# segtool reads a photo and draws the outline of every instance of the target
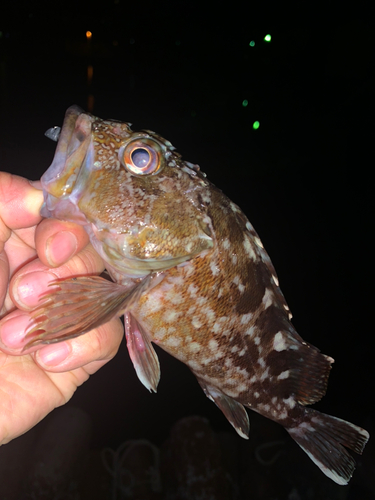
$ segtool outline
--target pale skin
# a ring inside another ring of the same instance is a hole
[[[64,404],[70,399],[77,388],[116,354],[123,336],[123,328],[120,320],[116,319],[80,337],[59,343],[30,349],[23,352],[25,331],[29,323],[30,311],[36,307],[39,295],[48,290],[48,283],[57,278],[88,274],[100,274],[104,268],[103,262],[90,245],[86,234],[81,226],[50,219],[42,220],[39,213],[43,200],[42,192],[34,187],[24,178],[0,172],[0,444],[5,444],[29,430],[55,408]]]

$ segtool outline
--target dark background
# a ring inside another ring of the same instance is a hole
[[[371,1],[338,8],[332,2],[260,4],[253,2],[231,2],[223,6],[182,2],[116,2],[31,2],[3,3],[0,24],[0,169],[36,180],[50,166],[56,144],[44,137],[45,129],[62,123],[66,108],[74,103],[103,118],[113,118],[133,122],[133,129],[148,128],[169,139],[186,160],[199,164],[211,180],[242,208],[260,235],[278,273],[282,289],[294,316],[293,322],[302,337],[336,359],[331,375],[327,396],[315,407],[368,428],[373,425],[372,407],[374,390],[372,261],[373,177],[375,46]],[[79,389],[69,404],[87,410],[93,425],[92,447],[117,446],[126,439],[147,438],[160,446],[174,422],[187,415],[199,414],[208,418],[215,431],[230,430],[219,410],[208,401],[187,368],[159,350],[162,376],[157,395],[149,395],[137,379],[124,344],[116,358]],[[85,36],[87,29],[94,35],[89,43]],[[272,37],[270,44],[263,40],[268,32]],[[254,120],[261,122],[258,130],[253,129]]]

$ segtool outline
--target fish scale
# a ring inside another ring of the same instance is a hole
[[[291,436],[325,474],[339,484],[347,484],[355,468],[354,460],[345,447],[361,454],[369,436],[367,431],[350,423],[305,407],[320,400],[325,393],[333,359],[302,339],[292,326],[290,310],[280,289],[276,272],[258,235],[240,208],[209,182],[198,166],[185,162],[168,141],[151,131],[132,132],[128,123],[100,119],[74,106],[67,111],[53,163],[41,179],[45,200],[41,215],[79,223],[84,226],[94,247],[105,261],[106,268],[115,283],[96,277],[80,277],[58,280],[33,313],[33,321],[27,333],[29,346],[66,340],[85,333],[114,317],[124,314],[128,350],[139,379],[150,391],[156,392],[160,377],[159,360],[151,343],[156,344],[188,366],[195,375],[205,394],[219,407],[241,437],[247,438],[250,429],[247,407],[283,425]]]

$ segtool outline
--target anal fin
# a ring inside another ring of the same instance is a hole
[[[242,438],[247,439],[249,434],[250,426],[249,418],[244,406],[214,387],[209,385],[201,379],[197,377],[199,383],[207,397],[216,404],[236,431]]]
[[[150,391],[156,392],[158,383],[160,378],[160,367],[158,357],[147,334],[131,313],[127,312],[124,317],[125,328],[128,351],[139,379],[146,388]]]

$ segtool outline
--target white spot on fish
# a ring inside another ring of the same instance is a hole
[[[216,321],[213,326],[212,329],[214,333],[218,333],[222,331],[223,327],[223,324],[226,322],[227,318],[228,317],[222,317],[217,320]]]
[[[165,344],[171,347],[179,347],[181,344],[181,340],[179,337],[171,336],[172,337],[168,337],[164,340]]]
[[[277,332],[274,338],[273,345],[274,350],[275,350],[278,352],[280,352],[287,349],[284,337],[282,333],[283,332]]]
[[[214,263],[216,262],[211,261],[210,264],[211,271],[213,275],[213,276],[217,276],[220,272],[220,271],[219,267]]]
[[[262,374],[260,378],[261,381],[263,381],[268,378],[269,378],[269,367],[267,367],[265,371]]]
[[[193,248],[194,243],[193,242],[189,242],[185,247],[186,252],[189,254],[190,254]]]
[[[257,236],[255,236],[254,239],[255,243],[261,248],[264,249],[264,247],[259,237]]]
[[[151,314],[152,314],[158,311],[162,306],[162,302],[159,300],[155,300],[149,299],[147,302],[148,313]]]
[[[190,284],[188,288],[188,291],[191,296],[191,297],[195,297],[196,296],[198,291],[199,291],[197,286],[193,285],[195,284]]]
[[[192,320],[192,326],[197,329],[201,328],[202,327],[202,323],[198,317],[194,317]]]
[[[259,392],[254,392],[254,394],[255,398],[259,398],[260,395]]]
[[[278,285],[279,287],[279,282],[277,277],[274,275],[272,275],[273,280],[277,287]]]
[[[188,360],[187,365],[193,370],[198,371],[202,369],[202,368],[201,364],[196,362],[197,361],[192,360]]]
[[[227,395],[233,398],[236,398],[239,394],[238,390],[234,390],[226,389],[226,395]]]
[[[164,321],[167,323],[172,323],[172,322],[176,321],[180,313],[179,313],[175,310],[168,310],[163,316]]]
[[[239,393],[246,392],[248,388],[246,384],[239,384],[237,387],[237,389]]]
[[[292,410],[294,408],[296,403],[294,399],[291,396],[287,399],[285,399],[283,400],[285,404],[289,406]]]
[[[272,305],[273,301],[273,294],[271,290],[272,289],[266,289],[263,297],[262,302],[264,306],[264,309],[266,309]]]
[[[248,220],[246,223],[246,229],[250,231],[253,231],[254,230],[252,225]]]
[[[255,333],[255,328],[256,327],[252,326],[246,330],[245,333],[245,334],[251,336],[249,337],[253,337],[253,336]]]
[[[226,238],[223,242],[223,246],[225,250],[228,250],[230,247],[231,246],[229,240],[227,239]]]
[[[237,366],[236,368],[235,366],[235,370],[239,375],[243,376],[247,381],[247,379],[249,375],[248,371],[246,369],[242,368],[241,368]]]
[[[230,202],[230,206],[233,212],[240,212],[240,210],[238,206],[232,202]]]
[[[191,342],[193,343],[189,344],[189,351],[193,353],[196,353],[200,351],[201,349],[201,345],[197,342]]]
[[[252,260],[256,260],[257,257],[255,252],[254,251],[251,241],[247,235],[245,235],[244,241],[243,243],[245,250],[247,254]]]
[[[241,324],[248,324],[250,321],[253,315],[251,314],[253,313],[250,313],[242,315],[241,320],[240,319]]]
[[[206,192],[202,194],[202,200],[207,204],[209,204],[211,200],[209,192]]]
[[[287,370],[282,372],[281,372],[279,376],[276,378],[280,380],[288,378],[290,373],[289,370]]]
[[[211,339],[208,343],[208,346],[212,351],[216,351],[217,350],[219,345],[217,341],[215,339]]]

